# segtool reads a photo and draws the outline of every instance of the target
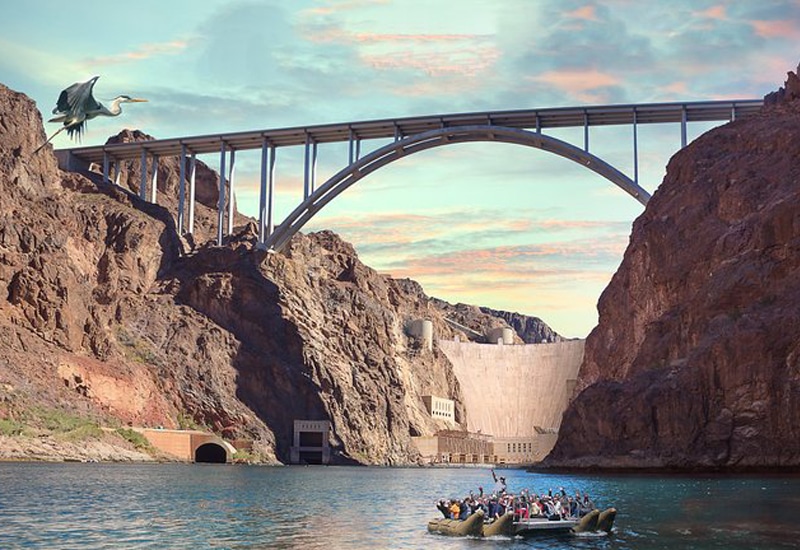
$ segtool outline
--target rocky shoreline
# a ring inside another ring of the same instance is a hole
[[[48,435],[35,437],[21,436],[0,436],[0,462],[23,461],[64,462],[166,462],[166,458],[162,456],[156,456],[131,448],[126,447],[119,439],[110,437],[97,440],[93,439],[74,442],[64,441],[56,437]]]

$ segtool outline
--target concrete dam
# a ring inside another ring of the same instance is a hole
[[[444,340],[437,340],[437,347],[450,361],[460,385],[467,417],[466,434],[460,435],[456,432],[429,437],[415,438],[421,453],[432,462],[468,462],[529,463],[541,460],[552,448],[555,443],[563,414],[575,387],[578,371],[583,360],[585,340],[578,340],[522,345],[485,344]]]

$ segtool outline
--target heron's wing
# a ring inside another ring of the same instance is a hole
[[[54,114],[62,113],[65,114],[76,115],[100,109],[100,105],[94,98],[92,94],[93,87],[99,76],[96,76],[86,82],[80,83],[75,83],[61,92],[58,99],[56,107],[53,111]]]

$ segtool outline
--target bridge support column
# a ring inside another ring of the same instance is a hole
[[[189,191],[188,218],[188,233],[193,234],[195,211],[195,197],[196,189],[195,185],[196,181],[196,153],[192,152],[190,164]]]
[[[312,141],[312,151],[311,174],[311,193],[313,194],[316,189],[317,163],[318,151],[318,145],[316,141]]]
[[[139,194],[141,199],[145,201],[147,196],[146,192],[147,188],[147,161],[146,150],[143,148],[141,152],[140,159],[140,190]]]
[[[221,143],[218,196],[218,214],[217,219],[218,223],[217,232],[217,246],[222,246],[223,242],[223,228],[225,208],[225,195],[226,185],[225,181],[226,165],[226,147],[224,141]]]
[[[158,155],[154,154],[152,157],[152,165],[151,188],[151,201],[153,204],[157,204],[157,188],[158,166]]]
[[[589,151],[589,128],[588,113],[584,110],[584,151],[588,153]]]
[[[182,235],[184,231],[184,214],[185,192],[185,178],[186,148],[185,144],[181,144],[181,149],[179,163],[179,193],[177,221],[178,229],[178,234]]]
[[[305,138],[304,161],[304,187],[303,196],[304,200],[308,198],[312,192],[311,187],[311,156],[310,152],[311,144],[311,138],[309,134],[306,134]]]
[[[638,152],[637,129],[637,114],[635,108],[633,111],[633,122],[632,126],[633,134],[633,153],[634,173],[634,177],[633,179],[634,183],[638,185]]]
[[[103,183],[110,183],[109,170],[109,165],[110,161],[108,153],[104,152],[103,155]]]
[[[121,166],[124,161],[119,160],[115,160],[114,165],[114,170],[115,176],[114,183],[117,187],[118,186],[120,185],[121,175]]]
[[[351,128],[349,136],[349,165],[351,165],[358,161],[360,157],[360,144],[361,140],[357,136],[355,132]]]
[[[229,236],[233,234],[234,216],[234,188],[235,166],[235,150],[231,148],[230,155],[230,162],[228,182],[227,189],[228,187],[227,200],[228,212],[227,229],[227,233]]]
[[[276,156],[276,148],[268,143],[268,139],[264,138],[262,144],[261,175],[260,200],[259,203],[259,247],[262,248],[266,240],[273,232],[274,177]]]
[[[681,117],[681,148],[685,148],[687,144],[687,113],[685,104],[682,108]]]

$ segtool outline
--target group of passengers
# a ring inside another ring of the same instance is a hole
[[[437,507],[445,518],[465,520],[472,514],[482,510],[487,521],[498,518],[509,512],[513,512],[515,521],[538,517],[552,520],[569,519],[577,519],[594,510],[594,504],[587,493],[576,492],[572,497],[562,487],[554,493],[551,488],[547,493],[538,494],[525,489],[516,494],[507,491],[505,478],[496,476],[492,469],[496,489],[490,494],[485,494],[483,488],[479,486],[477,495],[472,492],[462,499],[439,499]]]

